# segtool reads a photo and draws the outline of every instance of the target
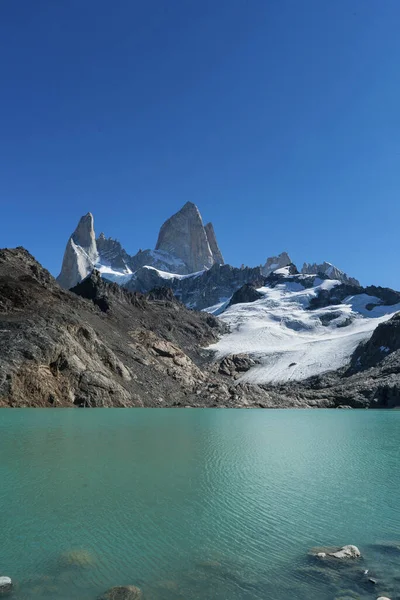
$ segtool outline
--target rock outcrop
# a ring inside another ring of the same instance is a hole
[[[25,249],[0,250],[0,406],[167,406],[198,401],[198,391],[207,398],[209,391],[200,392],[207,382],[205,371],[211,363],[211,355],[201,349],[217,338],[220,326],[217,320],[209,314],[191,311],[179,303],[157,294],[151,298],[141,294],[131,294],[117,285],[102,280],[96,272],[75,287],[73,293],[62,289],[46,270],[42,268]]]
[[[304,263],[301,272],[303,274],[308,274],[321,275],[326,277],[330,279],[334,279],[352,285],[361,286],[358,280],[354,278],[349,276],[344,272],[328,262],[323,262],[322,264],[310,263]]]
[[[264,265],[261,270],[262,274],[266,277],[270,275],[274,271],[292,264],[292,262],[289,256],[286,252],[283,252],[277,256],[269,257]]]
[[[263,297],[261,293],[256,289],[256,285],[252,283],[247,283],[240,288],[233,294],[231,299],[229,303],[229,306],[240,303],[250,303],[258,300]]]
[[[93,215],[89,212],[81,218],[76,229],[69,239],[66,248],[64,255],[61,272],[57,279],[60,285],[65,288],[69,289],[78,283],[91,272],[98,259],[98,254],[94,230]]]
[[[379,324],[372,334],[371,338],[364,343],[360,344],[352,356],[351,366],[348,372],[350,373],[365,370],[375,366],[383,361],[389,366],[392,359],[392,353],[400,350],[400,312],[394,315],[391,319],[383,323]]]
[[[99,600],[139,600],[142,598],[142,594],[141,590],[137,587],[132,585],[126,586],[117,586],[112,588],[105,593]]]

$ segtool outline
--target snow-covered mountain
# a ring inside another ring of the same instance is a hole
[[[286,267],[274,272],[257,291],[254,301],[230,305],[219,317],[230,327],[230,333],[224,335],[219,342],[211,347],[220,359],[227,355],[248,354],[256,364],[241,377],[240,381],[254,384],[281,383],[289,380],[300,381],[325,372],[338,369],[347,364],[360,342],[367,340],[378,325],[387,320],[400,309],[400,292],[388,297],[383,288],[365,289],[336,280],[309,274],[290,274],[290,269]],[[382,346],[382,357],[389,350]],[[371,295],[375,291],[378,295]]]
[[[268,258],[263,266],[236,268],[225,264],[212,223],[204,224],[198,208],[192,203],[188,202],[162,225],[155,249],[140,250],[134,255],[128,254],[118,240],[106,236],[101,232],[96,240],[93,215],[89,213],[81,218],[76,229],[68,241],[58,282],[65,288],[72,288],[83,279],[95,268],[107,279],[120,284],[132,291],[146,292],[155,287],[170,287],[181,301],[191,308],[203,309],[208,308],[216,314],[227,305],[232,294],[244,284],[257,282],[261,285],[264,278],[278,269],[292,264],[287,252]],[[350,277],[329,263],[309,265],[305,263],[303,267],[303,273],[313,273],[351,283],[358,284],[357,280]]]
[[[211,268],[214,264],[224,264],[222,254],[218,246],[212,222],[204,226],[198,207],[188,201],[182,208],[162,225],[155,250],[140,250],[133,256],[129,255],[117,240],[105,237],[104,232],[95,240],[93,215],[89,213],[81,218],[76,229],[68,241],[60,274],[58,280],[63,287],[70,288],[74,286],[96,268],[108,279],[122,283],[127,281],[127,277],[142,267],[149,266],[164,272],[184,275]]]
[[[354,278],[349,276],[344,272],[328,262],[324,262],[321,264],[312,263],[314,264],[304,263],[301,271],[303,274],[307,274],[324,275],[331,279],[338,280],[344,283],[349,283],[355,285],[360,285],[359,281]]]
[[[162,225],[155,250],[140,250],[133,256],[128,254],[117,240],[106,237],[102,232],[96,240],[93,217],[90,213],[83,217],[68,241],[58,282],[64,287],[71,288],[96,269],[103,278],[117,283],[130,291],[148,292],[156,288],[170,288],[175,296],[188,307],[206,311],[218,316],[231,329],[212,347],[219,361],[230,355],[245,354],[255,361],[252,367],[240,377],[239,381],[255,384],[272,384],[304,380],[331,370],[339,369],[348,363],[359,344],[369,339],[378,325],[400,310],[400,293],[380,287],[362,288],[358,281],[330,263],[315,264],[304,263],[300,274],[286,252],[268,258],[263,266],[237,268],[225,264],[211,223],[204,226],[199,210],[194,204],[188,203]],[[381,351],[384,358],[386,350],[383,346]]]

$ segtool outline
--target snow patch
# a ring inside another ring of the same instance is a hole
[[[215,344],[209,347],[215,351],[218,359],[230,354],[248,353],[260,362],[238,380],[254,384],[285,382],[291,380],[300,380],[342,367],[346,364],[359,343],[368,339],[379,324],[389,319],[392,314],[400,310],[400,304],[392,306],[381,305],[379,299],[363,294],[348,297],[343,303],[314,310],[307,310],[311,299],[315,297],[323,290],[330,290],[342,282],[336,280],[323,280],[315,278],[313,288],[305,288],[295,281],[285,282],[274,287],[263,287],[258,290],[264,297],[252,303],[235,304],[226,309],[219,317],[230,327],[230,333],[226,334]],[[366,308],[367,304],[379,304],[370,310]]]
[[[167,280],[170,279],[177,279],[181,280],[191,278],[195,279],[196,278],[202,275],[205,271],[205,270],[189,274],[184,275],[162,271],[151,266],[146,265],[141,268],[146,269],[148,269],[154,271],[162,278]]]

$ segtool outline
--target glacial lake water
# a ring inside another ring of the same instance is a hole
[[[381,594],[400,599],[400,549],[386,542],[400,542],[400,411],[149,409],[105,409],[5,410],[0,411],[0,575],[8,575],[17,583],[12,597],[16,600],[94,600],[111,586],[133,584],[142,588],[144,600],[251,600],[326,600],[360,598],[375,599]],[[312,546],[356,544],[365,557],[346,567],[325,566],[306,555]],[[378,583],[372,584],[363,573],[367,567]]]

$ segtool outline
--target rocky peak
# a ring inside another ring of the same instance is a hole
[[[89,212],[81,218],[75,230],[69,238],[64,255],[61,272],[57,279],[61,286],[68,289],[72,288],[90,273],[98,259],[98,254],[95,235],[93,215]]]
[[[86,215],[82,216],[74,232],[71,237],[75,243],[83,248],[87,249],[88,253],[92,253],[95,257],[97,253],[96,248],[96,241],[94,227],[94,219],[92,213],[88,212]]]
[[[214,264],[224,265],[224,260],[216,239],[214,228],[211,222],[205,225],[205,230],[207,238],[214,260]]]
[[[267,277],[274,271],[292,264],[292,262],[287,252],[282,252],[277,256],[269,257],[266,262],[262,269],[262,274]]]
[[[303,274],[307,274],[322,275],[330,279],[338,280],[344,283],[348,283],[352,285],[360,286],[360,282],[356,279],[347,275],[347,274],[330,263],[325,261],[321,264],[312,263],[304,263],[301,272]]]
[[[96,241],[99,255],[99,263],[106,265],[110,265],[113,269],[129,273],[130,271],[129,265],[131,258],[122,247],[119,241],[110,237],[106,238],[103,232],[100,234]]]
[[[160,230],[156,247],[156,251],[164,252],[184,262],[187,268],[188,273],[195,272],[210,268],[216,261],[213,254],[206,231],[204,227],[201,215],[196,205],[188,201],[181,209],[163,224]],[[220,254],[215,238],[215,233],[212,241],[216,250]]]

